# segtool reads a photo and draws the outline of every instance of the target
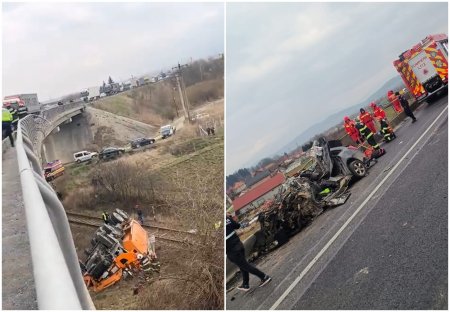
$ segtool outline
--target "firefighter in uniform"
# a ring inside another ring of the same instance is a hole
[[[387,94],[388,98],[392,105],[394,109],[397,113],[398,114],[402,112],[402,109],[401,104],[398,98],[391,89]]]
[[[12,147],[14,147],[14,139],[12,133],[12,128],[13,116],[9,110],[5,108],[2,108],[2,136],[4,137],[8,136]]]
[[[377,132],[372,115],[368,112],[367,112],[362,108],[361,107],[359,117],[360,121],[364,124],[369,128],[371,132],[375,133]]]
[[[381,119],[380,121],[381,131],[382,134],[385,142],[389,142],[396,138],[396,136],[392,129],[387,123],[385,119]]]
[[[374,137],[374,133],[368,128],[368,126],[363,123],[357,117],[356,121],[355,126],[358,130],[360,133],[366,140],[375,150],[379,150],[380,149],[379,145],[376,141]]]
[[[347,133],[353,141],[357,144],[361,144],[361,140],[360,135],[358,130],[356,129],[355,124],[349,117],[345,116],[344,119],[344,128]]]
[[[105,224],[109,224],[109,214],[105,211],[103,211],[102,216],[102,218]]]
[[[386,119],[386,115],[384,110],[380,107],[375,104],[375,102],[371,102],[370,105],[373,110],[373,116],[376,120],[380,121],[382,119]]]

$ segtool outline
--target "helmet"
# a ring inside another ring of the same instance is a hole
[[[350,118],[347,116],[345,116],[344,119],[345,122],[350,121]]]
[[[376,106],[375,102],[371,102],[370,105],[372,108],[375,108]]]

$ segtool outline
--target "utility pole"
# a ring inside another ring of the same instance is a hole
[[[178,106],[177,106],[174,92],[175,88],[173,86],[172,91],[173,103],[176,111],[177,119],[179,116]]]
[[[186,116],[190,122],[190,120],[189,103],[186,92],[182,72],[182,68],[189,66],[188,64],[180,65],[179,62],[177,67],[173,67],[172,70],[176,69],[175,74],[175,76],[177,84],[180,97],[180,99],[184,112],[185,118]]]

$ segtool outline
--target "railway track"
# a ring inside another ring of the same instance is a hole
[[[196,234],[191,233],[186,231],[157,226],[150,226],[144,224],[143,227],[148,230],[149,233],[155,235],[155,239],[156,238],[160,240],[178,243],[195,243]],[[70,223],[92,227],[98,228],[103,224],[103,220],[99,217],[95,217],[73,212],[67,212],[66,210],[66,214]]]

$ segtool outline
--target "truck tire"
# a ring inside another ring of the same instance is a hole
[[[129,215],[124,211],[120,209],[116,208],[116,212],[121,216],[122,216],[125,221],[127,221],[129,219]]]
[[[355,160],[351,162],[350,163],[348,167],[354,177],[361,178],[362,178],[367,175],[367,170],[363,162],[359,160]]]
[[[120,224],[124,222],[125,220],[119,213],[115,212],[113,212],[110,217],[110,221],[113,226],[117,224]]]

